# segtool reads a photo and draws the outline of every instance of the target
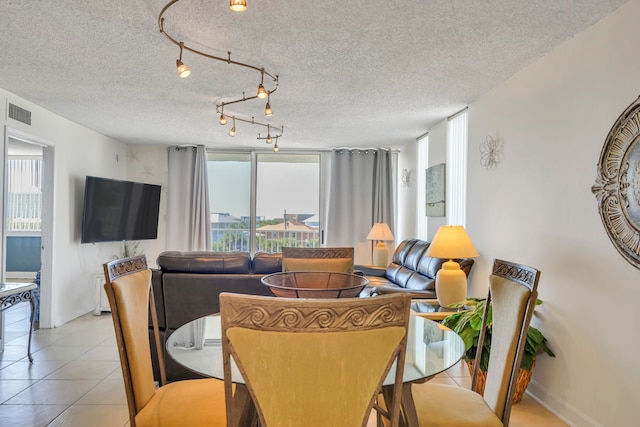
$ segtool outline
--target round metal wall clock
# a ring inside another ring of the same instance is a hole
[[[596,183],[592,187],[592,191],[597,199],[600,216],[611,241],[623,257],[635,267],[640,269],[640,143],[640,96],[620,115],[609,132],[601,152],[598,164]]]

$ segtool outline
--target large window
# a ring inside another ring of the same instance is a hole
[[[41,231],[42,193],[42,158],[23,158],[10,156],[7,162],[7,199],[6,228],[7,232],[20,231]]]
[[[238,250],[256,252],[280,252],[283,246],[320,247],[320,154],[241,153],[209,152],[208,157],[208,173],[211,216],[212,250],[225,252]]]

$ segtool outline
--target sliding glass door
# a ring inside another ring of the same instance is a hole
[[[210,152],[208,156],[208,173],[211,216],[212,250],[224,252],[236,251],[265,252],[280,252],[283,246],[320,247],[320,154],[246,153]]]

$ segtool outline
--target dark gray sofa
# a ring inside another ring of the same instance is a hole
[[[200,317],[219,311],[219,295],[223,292],[229,292],[268,296],[272,295],[260,280],[264,275],[282,271],[282,254],[257,253],[252,258],[248,252],[219,253],[215,252],[184,252],[168,251],[160,254],[157,259],[158,269],[152,272],[152,282],[163,351],[168,336],[181,326]],[[164,356],[167,381],[201,377],[179,365],[170,358],[165,351]],[[154,376],[159,380],[159,371],[151,322],[149,322],[149,331],[154,369]]]
[[[369,294],[374,293],[406,292],[411,294],[413,298],[436,299],[435,286],[435,278],[437,273],[442,267],[443,263],[449,260],[429,257],[425,253],[431,242],[417,239],[409,239],[401,242],[394,252],[391,264],[385,268],[357,265],[354,268],[365,276],[370,284],[365,292]],[[471,258],[458,260],[460,267],[468,277],[474,262]]]

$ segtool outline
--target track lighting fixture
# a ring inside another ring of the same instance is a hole
[[[183,64],[182,60],[182,56],[184,44],[185,43],[181,42],[179,44],[180,48],[180,52],[179,59],[176,61],[178,73],[181,78],[185,78],[189,76],[191,72],[189,68],[185,65]]]
[[[258,87],[257,93],[257,97],[261,99],[267,98],[268,94],[266,90],[263,85],[264,79],[264,68],[261,72],[261,81]]]
[[[234,137],[236,132],[235,121],[235,117],[233,117],[233,123],[232,127],[229,132],[229,136]]]
[[[267,144],[271,144],[272,142],[272,138],[270,132],[270,127],[268,124],[268,133],[266,138],[266,142]]]
[[[165,31],[164,24],[165,20],[164,16],[168,9],[177,7],[181,0],[168,0],[167,4],[163,7],[158,17],[158,26],[161,34],[172,43],[179,47],[180,51],[179,58],[176,63],[180,77],[184,78],[190,75],[190,70],[182,61],[182,55],[184,50],[200,56],[222,62],[229,65],[239,66],[254,70],[260,73],[260,82],[254,96],[246,97],[243,91],[242,98],[224,101],[216,105],[216,112],[219,116],[219,123],[225,126],[229,118],[233,119],[233,125],[228,133],[232,138],[236,133],[235,121],[237,120],[257,126],[270,127],[266,137],[262,137],[258,133],[258,139],[264,139],[269,143],[273,143],[273,138],[277,139],[283,134],[283,125],[272,125],[262,122],[256,122],[252,116],[251,119],[242,118],[234,114],[226,116],[223,110],[225,105],[249,101],[257,98],[267,100],[264,112],[267,117],[273,115],[270,103],[270,97],[278,88],[279,83],[277,75],[267,72],[264,68],[233,60],[229,50],[225,58],[197,49],[192,46],[202,46],[203,43],[194,42],[190,47],[182,41],[177,40]],[[230,9],[234,11],[243,11],[247,10],[246,0],[230,0]],[[265,87],[265,75],[272,80]],[[271,126],[275,132],[272,137],[271,133]],[[171,16],[180,16],[179,12]]]
[[[268,100],[265,107],[265,116],[272,116],[273,114],[273,112],[270,106],[270,96],[268,96]]]
[[[246,0],[230,0],[230,8],[232,11],[241,12],[246,10],[247,8],[246,4]]]
[[[276,142],[273,148],[273,151],[277,153],[279,151],[278,142],[277,144],[277,140],[276,138]]]

